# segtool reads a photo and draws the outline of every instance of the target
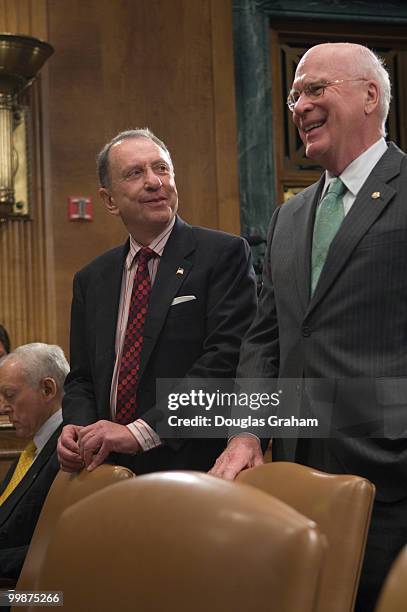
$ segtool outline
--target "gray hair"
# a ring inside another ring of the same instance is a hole
[[[386,68],[384,59],[365,46],[358,45],[358,57],[355,58],[357,65],[357,73],[361,71],[378,82],[380,99],[379,100],[379,115],[382,122],[382,135],[386,136],[385,125],[389,111],[391,99],[391,86],[389,74]]]
[[[28,383],[33,387],[38,385],[45,378],[49,377],[55,380],[58,394],[62,396],[64,381],[70,369],[68,362],[63,351],[59,346],[36,342],[20,346],[0,360],[0,368],[9,361],[16,360],[21,364],[27,377]]]
[[[137,128],[124,131],[118,134],[109,142],[104,146],[97,156],[97,173],[99,181],[101,187],[110,187],[109,164],[109,153],[112,146],[123,140],[135,138],[145,138],[149,139],[159,146],[168,156],[170,160],[172,169],[173,169],[172,159],[169,151],[165,143],[155,136],[149,128]]]

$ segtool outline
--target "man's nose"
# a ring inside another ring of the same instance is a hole
[[[145,174],[145,187],[151,189],[159,189],[162,185],[163,184],[161,178],[156,174],[152,168],[147,168]]]
[[[297,115],[301,116],[302,115],[309,110],[313,108],[314,104],[312,100],[310,98],[305,92],[301,92],[300,96],[299,97],[294,106],[293,112],[293,116]]]

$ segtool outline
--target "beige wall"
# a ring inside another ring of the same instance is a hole
[[[42,178],[37,187],[34,219],[29,223],[11,222],[0,228],[1,250],[0,285],[7,295],[0,303],[0,317],[10,329],[15,344],[36,339],[55,341],[67,349],[72,279],[74,272],[99,253],[122,242],[126,235],[117,220],[107,216],[98,200],[94,169],[95,155],[104,143],[121,129],[147,125],[165,141],[173,154],[182,215],[189,222],[240,233],[237,177],[236,118],[234,101],[231,0],[66,0],[0,0],[0,30],[32,34],[48,40],[56,49],[37,86],[42,119],[38,129],[42,146],[38,174]],[[94,200],[94,222],[68,222],[67,217],[67,199],[68,195],[90,195]],[[25,238],[11,239],[28,226],[33,254],[27,253]],[[33,263],[37,280],[29,294],[26,284]],[[10,292],[10,271],[13,266],[17,274]]]

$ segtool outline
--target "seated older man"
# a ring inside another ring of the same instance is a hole
[[[62,417],[61,404],[64,380],[69,370],[69,366],[61,347],[40,343],[33,343],[21,346],[0,360],[0,398],[3,402],[4,410],[15,427],[17,436],[27,440],[27,444],[20,457],[10,468],[0,487],[0,575],[18,579],[31,538],[47,493],[59,468],[56,452],[57,440],[61,430]]]

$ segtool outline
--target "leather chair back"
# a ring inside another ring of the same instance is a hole
[[[48,493],[36,526],[19,579],[16,586],[17,590],[37,590],[37,579],[39,570],[46,556],[50,538],[63,511],[71,505],[93,493],[101,489],[120,482],[124,479],[134,478],[134,473],[125,467],[103,464],[91,472],[84,470],[78,473],[70,473],[59,471]]]
[[[358,476],[329,474],[301,465],[288,462],[274,462],[255,467],[242,472],[237,479],[240,483],[249,484],[276,497],[314,521],[327,539],[328,548],[323,568],[317,612],[351,612],[354,608],[370,521],[375,492],[375,486],[369,481]]]
[[[79,612],[120,610],[124,612],[165,610],[169,612],[213,612],[263,610],[274,612],[313,611],[324,548],[324,541],[314,523],[280,501],[248,487],[220,480],[205,474],[189,472],[163,472],[143,476],[118,484],[113,491],[102,490],[65,510],[54,530],[38,585],[39,590],[57,589],[64,591],[64,606],[66,610]]]
[[[404,612],[407,608],[407,545],[399,554],[393,564],[385,581],[377,604],[375,612]]]

